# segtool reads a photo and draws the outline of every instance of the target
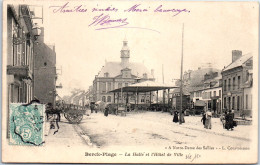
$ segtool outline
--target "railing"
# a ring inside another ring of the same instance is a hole
[[[64,104],[64,109],[68,109],[77,110],[85,110],[86,108],[86,107],[78,105],[68,104]]]

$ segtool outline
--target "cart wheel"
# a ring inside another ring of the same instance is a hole
[[[75,114],[69,113],[68,115],[68,119],[70,123],[80,123],[80,122],[83,118],[83,114]]]

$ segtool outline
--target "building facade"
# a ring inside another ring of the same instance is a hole
[[[222,112],[222,80],[221,73],[219,72],[211,72],[204,75],[204,85],[202,93],[202,99],[205,103],[206,107],[206,110],[213,110],[211,111],[215,113],[213,114],[221,114]]]
[[[222,89],[223,93],[223,108],[229,110],[234,110],[235,114],[235,116],[247,116],[251,117],[252,115],[252,90],[253,80],[252,75],[253,75],[252,71],[253,69],[253,58],[252,54],[250,54],[242,55],[242,51],[237,50],[233,50],[232,53],[232,63],[223,69],[222,72],[223,85]]]
[[[104,67],[102,67],[101,71],[96,75],[94,80],[93,82],[93,86],[92,93],[91,91],[93,101],[114,102],[116,101],[116,97],[113,93],[109,92],[109,91],[136,83],[138,81],[140,82],[150,80],[150,81],[154,81],[154,72],[153,70],[149,71],[142,63],[138,63],[130,62],[130,50],[128,46],[128,43],[125,39],[123,42],[123,46],[121,50],[121,62],[106,62]],[[145,103],[145,100],[149,100],[150,99],[146,99],[151,95],[147,94],[142,94],[144,95],[140,95],[139,100],[140,103]],[[126,99],[126,97],[130,98],[130,102],[134,101],[135,97],[134,94],[129,93],[129,95],[128,96],[124,96],[123,99]],[[120,98],[117,99],[121,100],[121,96],[117,96]]]
[[[203,100],[205,106],[211,108],[211,105],[214,103],[214,109],[216,100],[215,99],[212,104],[212,98],[214,96],[215,92],[214,93],[215,88],[220,88],[218,87],[219,83],[219,80],[215,79],[220,75],[220,70],[208,66],[206,67],[200,67],[196,70],[189,70],[185,72],[184,71],[183,80],[183,94],[190,97],[188,98],[190,99],[183,99],[185,100],[189,100],[189,102],[184,104],[188,104],[190,108],[194,108],[196,106],[201,106]],[[178,89],[174,89],[173,95],[178,93]],[[215,97],[218,97],[219,93],[219,91],[218,90]],[[212,93],[212,96],[210,96],[210,93]],[[175,84],[178,85],[180,84]]]
[[[8,91],[7,95],[8,99],[8,107],[10,103],[15,103],[19,102],[28,103],[33,97],[33,61],[34,63],[33,54],[34,40],[31,36],[33,35],[32,32],[33,23],[31,19],[33,15],[28,6],[24,5],[8,5],[7,16],[7,83]]]
[[[41,28],[41,35],[38,39],[37,42],[34,47],[34,77],[34,96],[35,96],[39,99],[41,103],[52,103],[52,105],[55,105],[55,100],[57,92],[56,91],[56,82],[57,78],[56,67],[56,58],[55,45],[47,45],[44,41],[44,28]]]

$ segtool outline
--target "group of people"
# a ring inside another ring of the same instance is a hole
[[[213,128],[212,127],[212,123],[211,120],[212,116],[212,112],[210,111],[205,112],[203,113],[201,121],[203,122],[204,128],[209,129]]]
[[[234,114],[231,110],[227,111],[229,112],[225,111],[220,118],[221,121],[223,125],[223,128],[229,130],[233,130],[234,127],[238,125],[237,124],[234,120]]]
[[[234,127],[237,126],[236,122],[234,120],[234,112],[233,114],[231,110],[227,111],[229,112],[225,111],[225,112],[220,118],[221,121],[223,125],[223,128],[229,130],[233,130]],[[201,121],[203,122],[204,128],[209,129],[213,128],[212,127],[212,121],[211,123],[212,116],[212,112],[209,110],[203,113]]]
[[[179,121],[179,119],[181,123],[185,123],[185,121],[184,117],[185,115],[183,110],[181,116],[180,114],[180,120],[179,118],[179,112],[175,111],[174,113],[173,122],[178,123]]]

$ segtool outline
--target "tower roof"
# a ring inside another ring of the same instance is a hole
[[[121,50],[121,51],[128,50],[129,50],[129,48],[127,44],[128,42],[126,39],[126,37],[123,41],[123,46]]]

